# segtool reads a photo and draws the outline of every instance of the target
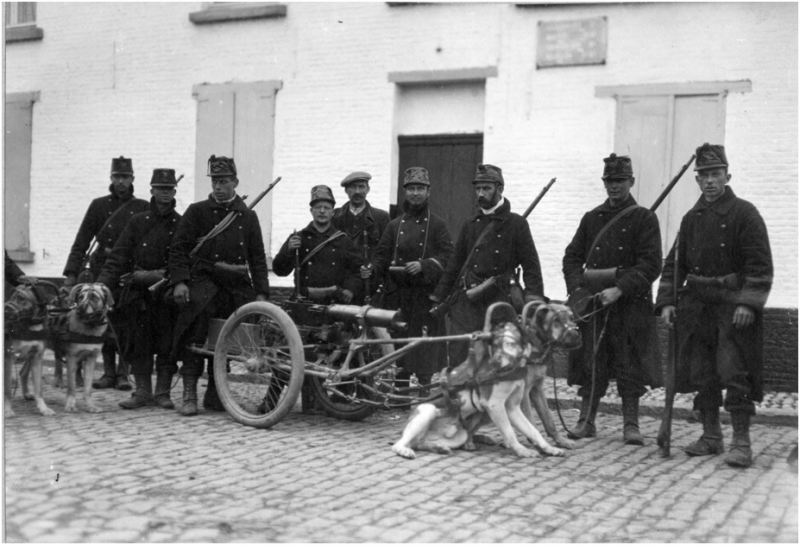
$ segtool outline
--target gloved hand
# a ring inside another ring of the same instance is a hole
[[[180,282],[175,285],[173,292],[173,298],[176,304],[181,305],[189,303],[189,288],[184,282]]]

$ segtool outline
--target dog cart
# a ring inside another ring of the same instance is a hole
[[[308,377],[316,398],[326,413],[337,418],[355,421],[364,419],[380,408],[397,408],[433,400],[440,396],[436,384],[422,386],[398,380],[396,362],[416,346],[431,342],[467,341],[474,343],[491,343],[493,323],[521,320],[523,328],[534,313],[537,303],[528,303],[519,318],[511,305],[497,302],[488,308],[483,331],[453,336],[398,338],[405,326],[400,312],[355,305],[323,305],[293,301],[278,304],[267,302],[251,302],[239,308],[226,320],[212,320],[206,344],[188,347],[193,352],[214,358],[214,375],[219,396],[228,413],[239,423],[260,428],[268,428],[281,421],[296,405],[304,377]]]

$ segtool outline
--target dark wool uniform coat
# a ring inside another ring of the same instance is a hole
[[[388,212],[373,207],[366,200],[364,209],[357,217],[349,213],[351,206],[349,202],[339,208],[335,209],[332,224],[338,229],[345,232],[359,250],[363,253],[364,241],[363,234],[365,230],[368,235],[367,241],[369,246],[369,257],[371,258],[379,241],[390,220]]]
[[[114,191],[112,184],[109,188],[110,194],[93,200],[89,205],[75,239],[63,272],[64,277],[70,274],[78,275],[81,271],[81,265],[83,258],[91,243],[93,238],[97,238],[97,247],[91,258],[90,263],[91,270],[95,277],[99,274],[108,254],[106,248],[110,252],[129,220],[136,214],[147,211],[149,207],[148,201],[133,197],[133,184],[125,198],[119,198]],[[111,222],[103,228],[104,224],[115,211],[130,201],[125,209],[115,216]]]
[[[506,198],[496,211],[488,215],[480,212],[466,221],[460,232],[454,250],[443,275],[434,292],[435,296],[443,300],[452,293],[456,293],[449,312],[449,334],[470,333],[483,327],[487,308],[494,302],[510,302],[509,281],[517,266],[523,266],[524,294],[544,298],[544,289],[539,259],[527,221],[519,215],[510,211],[510,202]],[[491,288],[478,300],[472,301],[467,298],[464,288],[468,289],[493,276],[500,276],[496,288]],[[469,348],[469,342],[449,343],[448,366],[455,367],[466,359]],[[473,247],[484,229],[491,229],[477,247]],[[463,276],[459,273],[469,257],[468,268]]]
[[[662,383],[662,371],[655,320],[653,316],[652,285],[661,272],[662,258],[660,229],[656,214],[643,207],[639,207],[614,223],[603,235],[590,255],[590,263],[586,262],[593,242],[600,231],[621,211],[637,203],[631,195],[618,206],[612,209],[608,199],[601,205],[585,214],[571,242],[566,249],[562,264],[568,293],[572,294],[576,289],[584,286],[583,274],[584,268],[593,269],[618,268],[615,284],[622,292],[621,298],[608,307],[608,319],[606,324],[604,311],[596,313],[587,321],[579,322],[583,343],[581,348],[570,353],[568,383],[591,387],[592,378],[592,354],[595,349],[593,338],[598,338],[605,322],[606,330],[596,356],[595,373],[598,384],[607,385],[607,379],[617,378],[619,393],[639,397],[647,391],[643,386],[659,387]]]
[[[429,313],[432,304],[429,298],[438,284],[453,250],[453,243],[444,220],[430,212],[427,203],[418,210],[412,210],[407,201],[403,203],[403,215],[391,221],[382,236],[372,260],[375,278],[385,278],[385,294],[381,307],[388,309],[401,309],[408,324],[407,337],[422,336],[422,328],[426,326],[429,337],[443,334],[442,324]],[[440,370],[444,362],[439,353],[440,344],[429,344],[418,347],[404,358],[403,367],[410,372],[430,374]],[[388,272],[390,266],[401,266],[419,260],[422,270],[418,275],[397,274]]]
[[[190,292],[190,303],[182,305],[174,333],[176,350],[182,336],[203,310],[218,294],[227,298],[225,305],[218,305],[219,310],[212,317],[227,318],[235,308],[253,300],[257,294],[269,297],[268,270],[260,223],[255,212],[248,209],[238,194],[232,203],[220,204],[210,194],[207,199],[190,205],[179,222],[170,250],[168,271],[171,286],[181,282],[188,284]],[[227,278],[214,274],[212,265],[216,262],[248,266],[252,283],[242,278]],[[217,236],[206,241],[194,257],[189,255],[196,245],[199,238],[205,236],[232,211],[236,213],[232,223]],[[208,327],[208,323],[200,324],[189,333],[191,342],[200,342]]]
[[[5,258],[5,269],[4,267],[5,275],[5,281],[13,286],[19,285],[18,277],[24,276],[24,273],[12,259],[11,259],[6,250],[4,250]]]
[[[302,288],[320,288],[334,286],[352,291],[355,300],[362,295],[363,282],[358,275],[363,260],[352,241],[345,234],[328,243],[300,268],[300,283]],[[301,237],[301,246],[298,251],[301,263],[311,251],[339,231],[332,224],[325,233],[320,233],[311,222],[297,234]],[[273,260],[273,270],[277,276],[287,276],[293,272],[295,267],[295,252],[288,249],[289,237]]]
[[[744,370],[744,375],[720,385],[717,378],[711,386],[729,388],[725,403],[726,410],[741,409],[752,412],[752,403],[763,400],[763,311],[773,280],[773,265],[766,225],[755,206],[735,195],[731,187],[727,186],[724,195],[714,203],[707,204],[702,196],[682,220],[679,239],[677,325],[679,353],[676,376],[678,393],[694,392],[709,386],[707,372],[716,363],[717,369]],[[657,298],[657,312],[665,305],[676,305],[673,293],[675,266],[675,249],[674,245],[666,260]],[[733,312],[738,305],[744,305],[755,311],[755,322],[748,327],[739,330],[732,325]],[[709,279],[721,278],[731,274],[725,286],[706,283]],[[700,277],[700,283],[686,279],[690,274]]]
[[[138,270],[148,271],[167,269],[170,244],[181,216],[175,209],[175,199],[167,211],[159,214],[154,199],[150,199],[150,210],[133,216],[116,242],[102,269],[97,281],[116,288],[121,275]],[[137,364],[156,353],[160,355],[168,355],[171,349],[175,310],[174,305],[165,302],[161,296],[151,293],[147,286],[127,284],[116,303],[116,307],[125,309],[129,328],[125,341],[127,351],[134,350],[133,372],[138,371]],[[141,371],[152,371],[152,367]]]

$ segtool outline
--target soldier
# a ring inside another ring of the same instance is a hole
[[[436,303],[449,299],[450,335],[470,333],[483,328],[486,311],[490,304],[500,301],[510,302],[510,280],[517,266],[523,266],[524,301],[544,300],[542,275],[538,256],[527,221],[517,214],[510,211],[510,201],[503,196],[504,179],[500,168],[489,164],[479,164],[473,183],[480,209],[476,215],[466,221],[459,234],[452,257],[448,262],[444,273],[430,299]],[[455,368],[467,358],[469,342],[451,344],[449,348],[449,368]],[[466,294],[466,290],[477,287],[493,277],[494,283],[471,298]]]
[[[389,222],[373,255],[372,266],[362,268],[362,278],[371,273],[379,279],[388,272],[385,296],[382,307],[389,309],[401,309],[408,324],[407,337],[421,336],[424,328],[429,336],[437,336],[443,333],[443,324],[429,313],[430,305],[429,298],[441,277],[453,250],[453,243],[444,220],[429,211],[428,200],[431,192],[427,169],[420,167],[413,167],[405,170],[403,215]],[[440,355],[440,344],[419,346],[403,358],[401,365],[407,375],[416,374],[420,384],[429,384],[432,374],[441,370],[446,362]]]
[[[110,194],[93,200],[90,204],[79,229],[69,255],[63,274],[66,278],[64,286],[68,288],[75,284],[82,268],[84,257],[94,238],[97,246],[91,255],[88,264],[92,279],[96,278],[118,238],[132,216],[148,210],[149,202],[134,197],[134,175],[131,158],[120,157],[112,159],[109,190]],[[131,386],[127,378],[127,367],[120,357],[119,367],[115,364],[116,354],[116,343],[114,339],[109,339],[103,345],[102,354],[104,365],[104,374],[99,380],[92,382],[95,389],[114,388],[121,390],[130,390]],[[111,313],[109,317],[114,330],[121,333],[126,318],[118,313]]]
[[[312,220],[305,228],[289,237],[273,260],[273,270],[277,276],[289,276],[299,263],[298,281],[300,293],[294,293],[294,297],[302,296],[320,304],[343,303],[348,304],[361,296],[361,281],[358,276],[363,260],[350,238],[332,224],[335,202],[331,189],[323,184],[312,187],[310,204]],[[313,391],[307,378],[303,386],[301,399],[303,411],[309,413],[315,411]]]
[[[600,400],[605,394],[611,379],[615,379],[623,407],[623,440],[628,445],[644,445],[638,422],[638,400],[646,391],[645,385],[661,386],[661,374],[652,298],[652,283],[658,278],[661,268],[661,241],[658,220],[654,213],[638,205],[630,193],[635,182],[630,157],[612,154],[604,162],[603,180],[608,197],[604,203],[585,214],[571,242],[566,249],[562,264],[570,302],[581,319],[579,325],[583,340],[583,347],[570,353],[568,383],[580,385],[582,404],[577,426],[567,433],[572,440],[596,436],[594,421]]]
[[[168,262],[170,242],[181,216],[175,209],[175,198],[177,183],[174,169],[155,169],[152,176],[150,210],[133,216],[118,239],[97,280],[110,288],[119,284],[121,279],[124,285],[116,306],[124,311],[130,322],[122,345],[136,384],[136,389],[131,399],[118,403],[123,409],[136,409],[154,402],[157,406],[167,409],[175,408],[170,397],[171,379],[177,371],[177,363],[171,356],[173,326],[175,319],[174,305],[164,302],[162,290],[150,291],[150,287],[164,279]],[[157,377],[155,397],[152,388],[153,358],[155,354]]]
[[[773,280],[773,265],[766,225],[753,204],[737,197],[728,183],[731,179],[724,146],[705,143],[697,149],[696,180],[703,194],[693,208],[683,217],[680,228],[678,256],[674,245],[666,260],[657,298],[657,309],[668,323],[677,327],[678,353],[676,373],[676,391],[680,393],[697,392],[693,408],[699,412],[703,427],[702,437],[684,449],[689,456],[715,455],[725,451],[718,408],[723,405],[722,390],[726,390],[724,407],[731,415],[733,437],[726,463],[735,467],[748,467],[753,463],[749,433],[750,417],[755,414],[755,403],[763,400],[763,311]],[[676,303],[673,294],[673,275],[677,259],[679,296]]]
[[[365,261],[370,261],[380,239],[390,220],[388,212],[373,207],[366,199],[370,189],[371,174],[364,172],[357,171],[350,174],[343,179],[341,183],[350,201],[334,211],[332,223],[338,229],[346,233],[363,256],[365,247],[367,249]],[[370,291],[374,293],[377,286],[377,282],[370,286]]]
[[[212,155],[209,160],[207,176],[211,177],[212,192],[207,199],[190,205],[179,222],[170,250],[168,272],[170,283],[174,286],[173,298],[180,311],[175,325],[172,357],[183,361],[180,371],[184,386],[182,416],[197,415],[197,379],[203,373],[204,357],[187,349],[188,345],[205,343],[210,319],[215,318],[227,319],[238,307],[254,300],[265,301],[269,296],[268,270],[260,224],[256,213],[248,208],[236,191],[239,182],[233,158]],[[213,373],[213,359],[208,360],[208,385],[203,402],[203,408],[211,410],[224,410],[216,391]],[[223,229],[216,227],[227,218],[231,218]],[[205,242],[197,243],[202,236]]]

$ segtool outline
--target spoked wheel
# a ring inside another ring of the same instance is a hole
[[[387,383],[393,379],[395,370],[394,366],[389,366],[375,376],[357,376],[345,381],[338,382],[313,376],[308,376],[316,399],[326,413],[335,418],[352,421],[360,421],[374,413],[378,407],[375,403],[379,396],[373,393],[373,389],[380,389],[380,384]],[[393,352],[395,347],[391,344],[382,344],[368,347],[362,352],[364,365]],[[372,327],[368,329],[367,339],[390,339],[388,332],[383,328]],[[351,364],[351,368],[362,364],[357,354]],[[344,360],[344,353],[339,359]],[[367,404],[363,401],[373,401]]]
[[[291,319],[281,308],[266,302],[251,302],[237,309],[225,322],[216,341],[214,360],[214,374],[218,394],[228,413],[239,423],[260,428],[267,428],[279,422],[295,405],[301,388],[305,366],[302,342],[298,331]]]

